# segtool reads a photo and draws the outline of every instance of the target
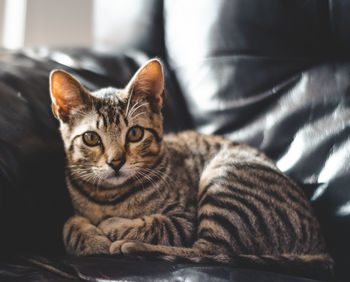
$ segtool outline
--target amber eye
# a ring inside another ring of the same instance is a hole
[[[92,131],[87,131],[89,132],[85,132],[82,136],[83,142],[88,146],[96,146],[100,144],[101,142],[100,138],[98,134]]]
[[[131,142],[137,142],[141,140],[144,134],[144,132],[143,128],[138,126],[133,126],[135,127],[130,128],[127,134],[127,139]]]

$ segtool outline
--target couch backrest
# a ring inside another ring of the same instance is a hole
[[[303,186],[312,201],[334,255],[342,262],[350,261],[350,165],[350,62],[349,1],[301,0],[292,1],[278,0],[208,0],[178,1],[164,0],[165,44],[168,62],[176,77],[196,128],[202,132],[223,134],[232,139],[251,144],[264,151],[277,162],[278,166]]]

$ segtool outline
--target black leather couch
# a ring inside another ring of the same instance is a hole
[[[62,67],[74,74],[91,90],[105,86],[123,87],[133,73],[147,58],[158,56],[164,61],[166,74],[165,128],[167,132],[195,128],[203,132],[223,134],[230,138],[258,147],[276,161],[278,166],[302,186],[312,202],[332,254],[336,261],[336,281],[350,281],[350,32],[350,1],[304,0],[190,0],[151,0],[142,2],[144,6],[125,29],[127,35],[113,50],[32,48],[14,52],[0,50],[0,281],[56,281],[110,279],[136,280],[205,281],[311,281],[303,278],[252,270],[236,269],[214,265],[175,264],[157,261],[104,257],[73,258],[65,255],[62,244],[61,233],[63,223],[73,213],[64,181],[64,156],[56,121],[51,114],[48,87],[49,70]]]

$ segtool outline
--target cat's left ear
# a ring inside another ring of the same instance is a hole
[[[164,80],[163,69],[161,63],[158,59],[152,59],[146,63],[139,69],[126,87],[129,97],[132,101],[145,100],[149,103],[151,110],[155,112],[160,112],[163,104]]]

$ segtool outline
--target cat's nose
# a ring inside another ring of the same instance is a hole
[[[125,158],[123,155],[123,157],[115,159],[114,159],[107,161],[107,163],[110,167],[114,169],[115,173],[116,171],[117,173],[124,164],[125,162]]]

